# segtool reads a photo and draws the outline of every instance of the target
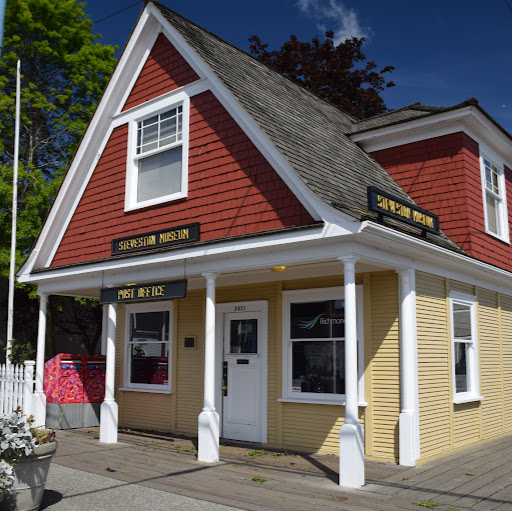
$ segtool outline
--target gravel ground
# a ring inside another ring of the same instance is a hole
[[[170,493],[134,484],[130,484],[109,478],[58,465],[52,463],[49,473],[40,510],[63,511],[204,511],[234,511],[235,508]]]

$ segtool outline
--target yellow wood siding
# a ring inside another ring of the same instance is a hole
[[[396,272],[379,272],[371,274],[371,312],[371,351],[372,355],[371,376],[371,389],[367,389],[372,393],[372,452],[374,457],[392,461],[396,460],[398,456],[398,420],[400,409],[399,352],[398,297],[398,281]]]
[[[477,293],[478,303],[477,313],[479,354],[480,382],[480,392],[485,398],[481,405],[481,416],[483,437],[487,438],[499,434],[503,431],[503,426],[500,348],[498,325],[497,294],[483,289],[478,289]]]
[[[122,391],[118,390],[116,399],[119,406],[119,427],[146,429],[169,432],[173,430],[174,402],[174,395],[129,391]],[[123,387],[124,377],[125,342],[125,319],[126,309],[124,305],[118,303],[117,308],[116,349],[116,389]],[[173,313],[176,314],[176,308]]]
[[[448,314],[445,279],[420,272],[416,272],[416,281],[418,357],[418,381],[420,432],[420,449],[422,458],[438,454],[451,448],[450,441],[451,436],[450,425],[451,404],[450,393],[451,378],[450,365],[450,350]]]
[[[197,436],[198,418],[203,406],[204,356],[204,324],[205,302],[205,292],[201,290],[195,290],[187,292],[187,298],[177,301],[176,314],[178,325],[177,346],[176,383],[176,431],[179,433]],[[195,349],[185,349],[184,344],[184,336],[196,336]]]
[[[512,297],[508,296],[500,295],[501,315],[502,358],[503,376],[503,388],[507,390],[503,393],[504,416],[504,421],[505,431],[512,431],[512,342]]]

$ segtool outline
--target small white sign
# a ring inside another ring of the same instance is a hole
[[[301,392],[301,386],[292,386],[292,392]]]

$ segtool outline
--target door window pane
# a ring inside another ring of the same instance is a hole
[[[242,353],[249,354],[258,352],[257,337],[258,332],[257,319],[244,319],[240,320],[230,320],[230,353]]]

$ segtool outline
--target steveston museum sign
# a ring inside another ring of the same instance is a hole
[[[140,234],[133,236],[125,237],[112,240],[111,255],[117,255],[173,246],[188,242],[199,241],[199,223],[194,223],[181,226],[168,228],[163,230]]]

